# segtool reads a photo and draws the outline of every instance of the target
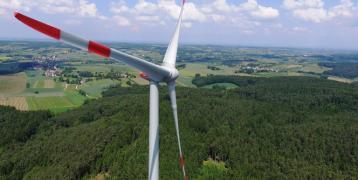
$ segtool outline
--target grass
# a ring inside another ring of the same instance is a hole
[[[177,82],[176,80],[178,86],[191,87],[197,87],[193,84],[192,83],[193,78],[191,77],[186,77],[180,76],[177,80]]]
[[[30,87],[34,88],[38,87],[38,85],[39,81],[44,80],[44,78],[42,74],[43,74],[43,70],[32,70],[28,71],[25,71],[26,74],[28,78],[27,79],[27,83],[31,84],[30,85]]]
[[[188,63],[184,69],[180,70],[180,74],[185,77],[194,77],[196,73],[197,74],[205,75],[209,74],[220,75],[233,75],[235,74],[235,70],[237,70],[237,68],[232,68],[227,66],[221,65],[215,66],[221,69],[219,70],[211,70],[206,67],[210,64],[204,63]]]
[[[117,84],[121,82],[115,80],[113,81],[108,79],[104,79],[104,80],[91,81],[86,83],[83,85],[81,85],[80,89],[84,91],[88,94],[88,96],[96,98],[101,97],[101,94],[105,89],[114,84]]]
[[[39,97],[54,96],[64,96],[64,92],[62,88],[29,88],[20,94],[18,95],[27,96],[35,96]]]
[[[38,80],[34,83],[32,87],[35,88],[48,88],[46,89],[54,88],[55,86],[55,82],[51,79],[46,79],[44,80]]]
[[[132,79],[134,82],[140,85],[147,85],[150,83],[148,81],[144,79],[139,76],[135,77],[137,78]]]
[[[119,64],[113,64],[109,65],[105,64],[93,64],[91,65],[80,65],[76,66],[76,67],[78,71],[88,71],[93,73],[97,72],[101,72],[106,73],[110,72],[111,70],[125,72],[133,73],[136,72],[134,69],[128,66]]]
[[[75,107],[75,105],[71,103],[71,102],[68,98],[64,96],[65,97],[37,97],[31,96],[26,98],[29,108],[29,110],[44,110],[48,109],[51,110],[62,109],[67,109]]]
[[[13,94],[19,93],[26,89],[26,81],[27,77],[25,73],[17,73],[19,74],[11,75],[0,76],[0,95]]]
[[[33,88],[44,88],[44,83],[45,85],[44,80],[38,80],[38,82],[37,80],[33,86]]]
[[[71,90],[67,90],[66,92],[65,90],[65,95],[67,98],[72,104],[72,105],[78,107],[76,106],[81,106],[85,100],[86,98],[78,93],[77,91]]]
[[[233,89],[239,87],[235,84],[231,83],[215,83],[213,84],[208,85],[202,87],[204,88],[207,88],[212,89],[215,85],[227,88],[228,89]]]
[[[322,73],[331,69],[332,68],[328,68],[320,66],[316,63],[312,63],[308,64],[305,64],[302,69],[303,72],[309,72],[318,73]]]
[[[45,80],[44,81],[44,86],[42,87],[47,88],[54,88],[55,86],[55,82],[51,79],[47,79]]]

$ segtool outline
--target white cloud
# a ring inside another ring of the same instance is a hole
[[[266,19],[271,19],[275,18],[279,16],[279,14],[278,10],[270,7],[257,6],[257,9],[251,12],[251,14],[254,18],[255,17]]]
[[[331,8],[325,8],[323,0],[284,0],[283,2],[283,6],[287,9],[291,11],[295,17],[303,20],[318,23],[325,21],[331,20],[335,18],[352,16],[352,14],[354,6],[352,0],[341,0],[339,5],[337,5]]]
[[[159,0],[156,2],[150,2],[146,0],[139,0],[133,7],[129,7],[125,1],[121,0],[120,1],[111,3],[110,11],[116,15],[119,15],[123,17],[127,17],[131,21],[136,21],[145,22],[145,24],[153,25],[156,24],[161,25],[165,25],[168,20],[172,21],[174,19],[176,20],[179,16],[181,6],[177,5],[175,0]],[[183,18],[185,22],[204,22],[207,18],[204,13],[199,10],[194,3],[189,2],[186,4],[184,16]],[[189,27],[188,25],[185,26]]]
[[[294,16],[307,21],[311,21],[317,23],[330,19],[329,18],[327,15],[327,11],[321,8],[308,8],[306,9],[298,9],[294,11],[293,12]]]
[[[227,0],[215,0],[212,5],[212,7],[216,10],[223,12],[228,12],[232,11],[232,6],[229,5],[226,1]]]
[[[313,8],[323,8],[324,4],[323,0],[284,0],[283,3],[284,7],[286,7],[288,9],[296,9]]]
[[[309,30],[308,29],[304,27],[300,27],[296,26],[297,27],[293,27],[292,30],[295,32],[308,32]]]
[[[117,25],[122,27],[123,26],[127,26],[131,25],[130,21],[125,17],[121,16],[117,16],[119,15],[113,17],[114,22],[117,24]]]
[[[214,22],[221,22],[226,20],[227,19],[226,16],[217,14],[212,14],[211,17],[212,18]]]
[[[157,24],[161,25],[165,25],[166,23],[162,20],[161,19],[159,16],[151,15],[144,15],[136,17],[136,20],[146,23],[148,25],[159,25]]]
[[[237,16],[237,14],[247,15],[254,18],[265,19],[273,19],[278,17],[280,12],[276,9],[272,7],[268,7],[260,5],[256,0],[246,0],[248,1],[240,4],[230,4],[225,0],[216,0],[211,4],[209,4],[202,8],[202,10],[208,13],[214,13],[212,12],[219,13],[228,17]],[[211,17],[216,19],[213,21],[216,21],[218,16],[216,15]]]
[[[18,0],[4,0],[0,1],[0,8],[5,9],[17,9],[22,7],[22,2]]]
[[[240,17],[242,21],[249,23],[250,19],[254,19],[252,21],[269,19],[273,19],[279,17],[279,11],[272,7],[261,6],[256,0],[247,0],[247,2],[236,4],[229,3],[225,0],[215,0],[211,2],[209,1],[200,4],[190,1],[186,3],[183,20],[187,23],[185,26],[190,27],[196,22],[206,23],[210,21],[216,23],[227,21],[241,21],[237,18]],[[180,12],[181,4],[177,4],[175,0],[159,0],[155,1],[143,0],[138,0],[133,6],[129,6],[124,0],[120,0],[111,4],[110,11],[116,15],[124,16],[131,21],[137,21],[161,25],[168,24],[165,22],[172,22],[178,18]]]
[[[129,11],[130,10],[125,1],[121,0],[117,2],[112,2],[110,5],[110,12],[118,14],[120,13],[124,13]]]
[[[144,14],[152,14],[156,13],[157,10],[158,12],[158,6],[156,4],[149,2],[148,2],[145,0],[139,0],[139,2],[135,5],[134,10],[139,13]]]
[[[330,17],[345,16],[345,17],[352,16],[352,14],[354,6],[353,2],[350,0],[342,0],[340,4],[332,8],[328,13],[328,14]]]
[[[90,3],[86,0],[80,0],[79,2],[79,6],[78,8],[79,12],[78,12],[81,16],[96,17],[97,15],[98,14],[96,5],[94,3]]]
[[[77,17],[93,17],[97,18],[104,19],[104,16],[100,15],[98,12],[96,4],[92,3],[87,0],[30,0],[32,1],[24,0],[0,0],[0,11],[6,12],[15,11],[27,11],[25,12],[33,11],[37,11],[49,14],[69,14],[74,15]]]

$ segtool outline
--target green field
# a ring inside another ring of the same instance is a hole
[[[101,93],[106,89],[110,87],[112,85],[119,84],[120,82],[116,80],[115,80],[103,79],[105,80],[100,80],[92,81],[88,82],[83,85],[80,86],[80,89],[84,91],[88,94],[88,96],[96,98],[101,97]]]
[[[1,56],[0,57],[0,63],[2,61],[6,61],[10,59],[9,57]]]
[[[207,68],[208,65],[211,65],[207,63],[188,63],[184,69],[180,70],[180,74],[185,77],[194,77],[196,73],[197,74],[205,75],[209,74],[220,75],[231,75],[235,74],[235,70],[237,70],[237,68],[230,67],[222,65],[218,65],[214,66],[220,68],[220,70],[212,70]]]
[[[83,103],[79,103],[80,99],[76,97],[71,97],[71,98],[66,96],[60,97],[61,96],[55,97],[35,97],[31,96],[26,98],[29,108],[29,110],[44,110],[48,109],[54,112],[62,112],[68,109],[76,107],[82,104]]]
[[[239,87],[235,84],[231,83],[213,83],[215,84],[211,84],[209,85],[203,86],[203,88],[207,88],[211,89],[215,86],[225,87],[227,89],[231,89]]]
[[[75,66],[78,71],[88,71],[93,73],[97,72],[101,72],[106,73],[110,72],[111,70],[124,72],[128,72],[133,73],[131,72],[136,72],[134,69],[128,66],[119,64],[108,64],[110,65],[104,64],[94,64],[90,65],[86,64],[80,64],[76,66]]]
[[[192,84],[192,82],[193,78],[191,77],[186,77],[180,76],[177,80],[176,82],[178,86],[190,87],[194,87],[196,86]]]
[[[72,105],[77,106],[79,106],[83,104],[83,103],[86,99],[87,98],[81,95],[76,91],[72,90],[67,90],[66,92],[65,90],[65,95],[67,98],[72,104]]]

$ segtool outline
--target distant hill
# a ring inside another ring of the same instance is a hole
[[[302,77],[246,78],[234,76],[213,77],[199,77],[203,84],[210,78],[218,78],[213,83],[223,83],[223,79],[228,78],[231,83],[237,84],[239,88],[227,90],[220,88],[215,90],[207,89],[178,88],[178,105],[183,144],[190,179],[358,179],[358,86],[320,79]],[[103,93],[103,98],[87,102],[79,108],[55,116],[46,111],[36,112],[22,112],[6,107],[0,107],[0,179],[87,179],[97,177],[109,177],[117,179],[147,179],[148,119],[148,87],[136,86],[131,88],[112,88]],[[166,89],[164,86],[161,90],[160,133],[160,179],[181,179],[174,126]]]

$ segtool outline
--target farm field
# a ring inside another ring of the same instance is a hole
[[[2,61],[6,61],[10,59],[9,57],[1,56],[0,57],[0,63]]]
[[[139,73],[130,67],[126,65],[122,64],[90,64],[92,65],[84,64],[80,64],[75,66],[78,71],[88,71],[93,73],[98,72],[107,73],[111,71],[112,70],[116,71],[127,72],[132,73],[139,74]]]
[[[304,72],[322,73],[326,71],[331,70],[331,68],[328,68],[320,66],[316,63],[311,63],[307,64],[304,64],[302,68],[300,69]]]
[[[352,83],[356,81],[350,79],[339,77],[331,76],[327,78],[330,80],[332,80],[345,83]]]
[[[148,85],[148,81],[141,78],[138,71],[122,63],[108,59],[101,58],[69,47],[59,43],[37,42],[2,42],[0,47],[0,90],[1,104],[13,106],[21,110],[34,110],[47,108],[54,112],[59,112],[82,105],[86,99],[100,98],[103,92],[110,86],[117,85],[124,87],[129,87],[135,84],[140,85]],[[192,81],[196,75],[204,76],[211,75],[225,75],[266,77],[289,76],[304,76],[327,79],[340,82],[351,83],[358,81],[358,76],[348,79],[336,74],[324,74],[335,69],[321,63],[333,63],[348,60],[354,62],[358,57],[357,53],[340,54],[336,51],[326,51],[305,49],[268,48],[252,47],[237,47],[182,45],[178,55],[178,67],[181,76],[177,80],[177,86],[196,88]],[[154,44],[140,44],[114,43],[110,46],[150,61],[160,64],[166,49],[166,45]],[[214,84],[228,88],[236,87],[229,84]],[[33,63],[32,68],[27,68],[29,64]],[[22,66],[15,67],[23,62]],[[211,85],[206,88],[211,88],[215,85]],[[12,68],[14,73],[9,73]]]
[[[196,73],[197,74],[205,75],[209,74],[218,75],[233,75],[235,74],[235,70],[237,70],[237,68],[227,67],[229,66],[218,65],[214,67],[217,67],[221,69],[219,70],[212,70],[207,68],[207,66],[210,64],[202,63],[188,63],[184,69],[180,70],[180,74],[185,77],[194,77]]]
[[[176,80],[178,86],[189,87],[194,87],[196,86],[192,84],[193,77],[186,77],[180,76],[177,80],[177,82]]]
[[[0,105],[5,106],[9,106],[16,107],[16,109],[21,110],[29,110],[28,105],[28,104],[25,97],[1,97],[0,95]]]
[[[10,75],[6,75],[0,76],[0,95],[3,94],[13,94],[21,92],[26,89],[26,79],[27,77],[25,73],[17,73],[19,74]]]
[[[79,92],[70,88],[66,90],[63,83],[59,83],[50,78],[43,77],[43,70],[33,70],[11,75],[0,75],[0,105],[7,106],[11,106],[16,108],[16,109],[25,111],[30,110],[43,110],[47,109],[55,113],[63,112],[69,109],[77,107],[83,104],[86,98],[78,93]]]
[[[93,81],[88,82],[83,85],[79,86],[80,89],[86,92],[88,96],[93,98],[97,98],[101,97],[101,93],[105,90],[104,89],[108,88],[112,85],[115,85],[120,83],[120,82],[116,80],[112,80],[107,79],[103,80],[99,80]]]
[[[28,104],[29,108],[29,110],[44,110],[48,109],[54,112],[57,112],[64,111],[70,108],[76,107],[66,96],[60,97],[62,96],[54,97],[36,97],[32,96],[30,97],[26,97],[26,100]]]
[[[211,89],[216,86],[225,87],[227,89],[233,89],[239,87],[235,84],[231,83],[215,83],[213,84],[208,85],[202,87],[204,88],[208,88]]]
[[[34,83],[33,88],[45,88],[50,89],[55,87],[55,82],[51,79],[46,79],[44,80],[38,80]]]

